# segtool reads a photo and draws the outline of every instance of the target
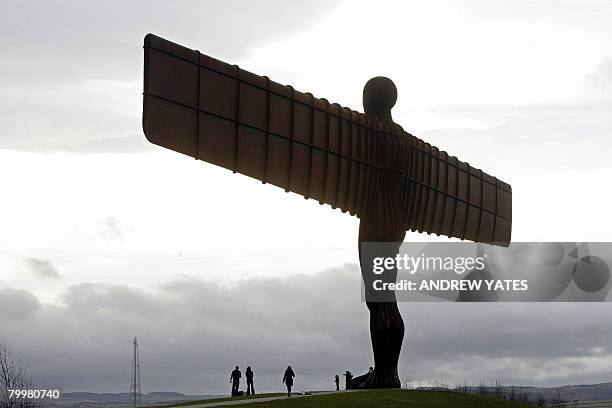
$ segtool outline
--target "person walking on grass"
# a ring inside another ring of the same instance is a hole
[[[254,373],[251,368],[252,367],[248,366],[245,373],[247,385],[247,396],[250,395],[255,395],[255,393],[253,383],[253,379]]]
[[[230,377],[230,381],[232,385],[232,397],[237,396],[238,394],[240,378],[241,378],[241,373],[238,366],[236,366],[234,370],[232,372]]]
[[[293,385],[293,379],[295,375],[291,367],[289,365],[285,371],[283,378],[283,382],[286,385],[288,393],[288,397],[292,396],[291,395],[291,389]]]

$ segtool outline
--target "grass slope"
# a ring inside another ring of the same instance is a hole
[[[530,406],[514,402],[453,392],[416,391],[400,390],[366,390],[368,391],[343,392],[331,394],[250,403],[246,405],[238,405],[247,408],[332,408],[340,407],[369,408],[398,408],[403,407],[432,408],[525,408]],[[235,401],[243,398],[223,398],[168,405],[163,407],[184,407],[189,408],[190,405],[224,401]],[[280,394],[257,394],[256,396],[244,397],[244,399],[261,398],[279,395]]]
[[[340,407],[369,408],[373,407],[382,408],[417,407],[438,408],[462,408],[466,407],[475,408],[483,407],[500,408],[524,408],[529,406],[519,403],[453,392],[439,392],[396,390],[369,390],[353,392],[272,401],[249,404],[248,406],[254,408],[280,408],[284,407],[291,408],[306,407],[311,408],[331,408]]]

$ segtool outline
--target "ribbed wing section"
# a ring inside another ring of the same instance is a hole
[[[511,195],[509,186],[436,149],[403,131],[399,126],[384,123],[355,111],[299,91],[153,35],[145,36],[143,129],[150,142],[276,186],[360,217],[366,216],[380,179],[392,174],[401,192],[401,207],[412,230],[440,234],[478,241],[506,243],[510,241]],[[380,143],[384,139],[394,143]]]
[[[409,139],[408,166],[404,172],[405,184],[402,188],[402,204],[407,224],[411,231],[425,232],[479,242],[485,242],[507,246],[511,240],[512,194],[510,185],[466,163],[411,135],[404,132],[404,136]]]

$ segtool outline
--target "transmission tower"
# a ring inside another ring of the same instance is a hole
[[[140,371],[139,356],[137,339],[138,338],[134,337],[133,342],[133,357],[131,375],[130,402],[131,407],[138,408],[142,403],[141,399],[140,378]]]

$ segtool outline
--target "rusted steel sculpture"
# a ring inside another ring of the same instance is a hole
[[[150,142],[299,194],[360,218],[359,245],[363,276],[370,272],[370,265],[361,258],[361,243],[366,242],[393,242],[399,247],[407,231],[425,232],[479,242],[508,245],[511,235],[511,186],[413,136],[392,121],[391,110],[397,98],[397,90],[389,78],[377,77],[368,81],[363,92],[364,115],[276,82],[150,34],[145,37],[143,129]],[[374,373],[354,379],[353,387],[372,388],[400,387],[397,366],[404,333],[404,326],[396,302],[367,302],[375,364]]]

